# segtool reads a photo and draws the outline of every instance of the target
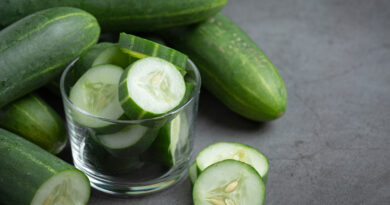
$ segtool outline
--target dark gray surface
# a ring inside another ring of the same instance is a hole
[[[261,124],[248,121],[232,113],[209,94],[203,91],[201,97],[194,151],[195,154],[211,143],[219,141],[235,141],[250,144],[260,149],[269,157],[271,169],[267,186],[267,204],[283,205],[322,204],[361,204],[390,205],[390,1],[337,0],[284,0],[259,0],[245,1],[231,0],[223,12],[229,16],[245,30],[264,50],[278,68],[286,83],[289,100],[287,112],[282,118],[270,123]],[[140,198],[114,198],[94,191],[89,204],[170,204],[192,204],[191,183],[187,179],[179,184],[163,192]]]

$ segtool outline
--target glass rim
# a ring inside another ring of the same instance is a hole
[[[188,57],[187,62],[193,69],[195,74],[196,86],[192,94],[190,99],[187,102],[180,106],[162,115],[156,116],[157,117],[148,118],[137,120],[118,120],[106,118],[94,115],[78,107],[71,102],[65,90],[65,78],[74,65],[79,59],[79,57],[77,57],[77,58],[67,65],[63,72],[62,72],[60,80],[60,91],[62,99],[74,109],[83,114],[89,117],[95,118],[104,121],[112,123],[133,124],[137,123],[141,123],[159,120],[175,114],[179,112],[189,105],[189,104],[195,100],[195,99],[199,94],[200,89],[201,85],[201,79],[199,71],[197,67]]]

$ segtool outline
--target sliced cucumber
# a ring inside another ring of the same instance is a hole
[[[85,73],[76,83],[70,91],[70,99],[74,105],[86,112],[96,116],[108,119],[119,119],[124,113],[118,99],[118,86],[120,77],[123,71],[120,67],[108,64],[106,65],[100,65],[92,68]],[[77,110],[73,110],[73,117],[75,121],[84,126],[94,129],[99,132],[104,132],[106,131],[111,132],[113,128],[113,123],[90,117],[85,114],[80,112]]]
[[[178,67],[183,68],[186,66],[187,60],[188,57],[184,54],[180,52],[173,49],[152,41],[139,37],[129,34],[124,33],[120,33],[119,44],[124,52],[135,58],[139,59],[152,56],[161,58],[170,62]]]
[[[209,146],[203,150],[199,153],[196,159],[196,163],[198,168],[198,171],[201,172],[211,165],[219,161],[228,159],[232,159],[244,162],[254,167],[263,179],[266,184],[269,167],[268,160],[265,155],[264,155],[258,150],[250,146],[238,143],[226,142],[220,142]]]
[[[149,151],[148,151],[151,155],[151,159],[161,162],[167,166],[171,166],[175,165],[177,157],[179,157],[181,149],[187,144],[188,134],[189,133],[186,116],[184,112],[179,113],[174,119],[170,121],[159,130],[158,136],[153,143]]]
[[[132,156],[140,154],[150,147],[157,135],[159,129],[145,127],[140,125],[129,125],[119,131],[112,134],[96,135],[97,140],[110,153],[115,156],[122,157],[132,155]]]
[[[92,66],[107,64],[111,64],[119,66],[123,68],[125,68],[130,64],[130,60],[128,55],[123,52],[122,51],[117,44],[115,44],[103,50],[95,59],[92,64]]]
[[[189,168],[188,173],[189,171],[189,176],[192,184],[195,184],[195,182],[198,177],[198,172],[197,167],[195,162],[193,162]]]
[[[214,164],[205,169],[199,176],[194,185],[193,194],[194,205],[249,205],[261,205],[264,203],[265,193],[265,186],[261,177],[253,167],[245,163],[235,160],[225,160]]]
[[[43,184],[40,186],[31,202],[31,205],[40,205],[45,204],[49,205],[53,204],[72,204],[70,205],[86,204],[89,198],[90,193],[88,180],[82,172],[77,170],[67,170],[57,174],[49,179]]]
[[[154,117],[168,112],[178,106],[183,99],[186,89],[183,77],[174,65],[165,60],[155,57],[147,57],[137,61],[128,67],[122,75],[119,87],[119,96],[120,102],[125,113],[130,119],[142,119],[150,117]]]

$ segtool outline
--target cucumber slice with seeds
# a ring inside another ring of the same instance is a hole
[[[124,72],[121,77],[119,88],[119,96],[120,102],[125,113],[130,119],[141,119],[158,116],[167,113],[179,105],[184,96],[186,88],[183,77],[174,65],[163,59],[155,57],[147,57],[137,61],[128,67]]]
[[[265,193],[265,186],[260,175],[258,173],[253,167],[245,163],[235,160],[227,160],[221,161],[214,164],[205,169],[199,176],[195,183],[193,190],[193,195],[194,205],[261,205],[264,203]]]
[[[109,119],[119,119],[123,116],[124,112],[118,100],[118,86],[120,77],[124,70],[118,66],[106,64],[108,65],[100,65],[92,68],[85,73],[76,83],[71,89],[69,98],[75,106],[93,115]],[[111,132],[118,129],[112,123],[95,118],[90,117],[82,113],[77,110],[73,110],[73,119],[82,125],[90,128],[94,128],[96,132]]]
[[[187,61],[188,57],[184,54],[180,52],[168,47],[143,38],[139,37],[129,34],[124,33],[120,33],[119,44],[124,52],[137,59],[141,59],[143,58],[152,56],[161,58],[181,68],[185,68]]]
[[[232,159],[244,162],[254,167],[263,179],[266,184],[269,167],[268,160],[261,152],[254,148],[244,144],[228,142],[220,142],[209,146],[200,152],[197,157],[196,160],[197,167],[199,172],[201,172],[211,165],[219,161],[227,159]]]

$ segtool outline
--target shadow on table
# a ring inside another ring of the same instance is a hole
[[[229,109],[221,102],[209,92],[202,88],[200,97],[198,113],[198,117],[204,120],[208,121],[212,121],[213,125],[216,125],[227,129],[244,131],[247,132],[256,131],[256,132],[260,130],[265,131],[271,127],[271,123],[262,122],[258,122],[246,119],[247,118],[242,117]]]

